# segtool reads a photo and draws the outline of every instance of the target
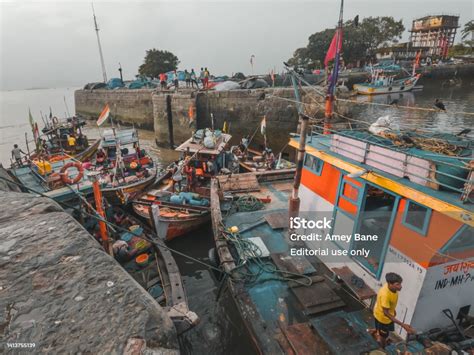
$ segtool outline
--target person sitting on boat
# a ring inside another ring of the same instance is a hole
[[[68,144],[70,150],[73,151],[75,150],[76,140],[74,136],[73,135],[69,135],[67,138]]]
[[[187,191],[189,192],[193,192],[196,184],[196,168],[190,164],[186,164],[188,165],[185,165],[185,170],[187,182]]]
[[[264,152],[264,154],[267,170],[273,170],[275,167],[275,157],[271,149],[270,148],[266,148]]]
[[[176,192],[176,184],[178,184],[179,190],[180,192],[181,190],[181,183],[183,179],[182,172],[183,174],[183,161],[178,161],[174,163],[172,179],[173,181],[173,186],[172,188],[173,192]]]
[[[96,161],[97,165],[103,165],[105,163],[107,156],[103,149],[101,148],[97,151],[96,156]]]
[[[43,153],[47,155],[49,150],[48,148],[47,141],[44,139],[42,139],[41,142],[41,146]]]
[[[122,240],[118,240],[113,243],[112,247],[115,258],[120,262],[126,262],[130,260],[134,257],[137,252],[136,250],[131,250],[127,242],[126,242]]]
[[[14,147],[11,153],[12,154],[12,158],[14,158],[19,167],[23,166],[21,154],[27,155],[17,146],[19,145],[15,144],[14,143]]]
[[[377,341],[382,348],[385,348],[390,331],[394,331],[394,324],[398,324],[409,334],[417,333],[411,326],[400,321],[396,317],[396,309],[398,301],[398,293],[402,288],[402,277],[395,273],[386,273],[385,280],[386,278],[386,284],[379,290],[373,312],[375,324],[375,331],[371,331],[375,336]]]
[[[206,165],[207,171],[209,175],[214,176],[216,175],[216,169],[217,167],[213,157],[211,157],[206,163]]]

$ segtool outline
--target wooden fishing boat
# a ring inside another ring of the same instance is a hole
[[[189,204],[191,201],[184,199],[179,199],[180,194],[190,194],[188,193],[173,194],[171,191],[172,183],[169,178],[171,174],[169,173],[160,179],[162,183],[157,188],[143,193],[136,198],[133,202],[133,209],[135,213],[153,227],[158,237],[166,241],[169,241],[177,237],[190,233],[210,221],[210,208],[207,206],[202,206]],[[191,194],[191,197],[201,198],[200,194]],[[178,198],[178,202],[173,202],[173,198]]]
[[[211,257],[228,275],[227,286],[258,353],[269,354],[328,354],[332,353],[357,354],[377,348],[377,344],[367,332],[362,320],[370,316],[370,312],[330,281],[328,269],[320,266],[315,260],[292,254],[293,245],[289,243],[288,232],[289,220],[287,207],[293,181],[287,178],[275,179],[275,172],[271,172],[274,178],[270,181],[264,173],[257,177],[255,173],[247,173],[213,179],[211,185],[211,205],[215,250],[210,252]],[[337,334],[350,335],[351,342]]]
[[[258,151],[251,148],[247,148],[245,154],[241,153],[237,155],[239,162],[240,167],[243,172],[260,172],[272,170],[284,170],[290,173],[295,172],[296,166],[295,164],[282,158],[281,159],[281,155],[276,159],[274,168],[270,168],[266,162],[265,158],[263,153]]]
[[[129,214],[117,207],[111,207],[109,215],[113,215],[113,222],[120,226],[122,230],[117,230],[113,235],[115,240],[126,244],[126,254],[119,252],[120,247],[113,246],[115,257],[122,266],[166,311],[176,327],[178,334],[185,332],[198,323],[198,316],[193,312],[189,310],[186,292],[183,283],[176,261],[170,251],[160,243],[155,242],[151,229]],[[86,227],[92,235],[97,235],[97,223],[89,223]]]
[[[111,203],[115,205],[127,204],[129,196],[133,196],[140,192],[145,190],[155,182],[157,175],[157,168],[154,164],[153,159],[148,155],[146,151],[140,148],[137,129],[117,129],[113,129],[105,130],[97,153],[90,163],[90,169],[97,171],[101,173],[100,180],[104,185],[102,191],[105,198]]]
[[[157,168],[150,168],[145,171],[144,176],[131,175],[114,181],[110,179],[109,175],[101,178],[104,187],[101,189],[104,196],[112,205],[119,205],[126,204],[128,202],[127,196],[136,194],[141,191],[145,190],[155,182],[157,175]]]
[[[78,199],[78,194],[85,196],[92,194],[92,184],[87,178],[88,169],[84,169],[80,162],[66,155],[60,155],[57,160],[50,161],[41,159],[35,159],[31,161],[31,164],[22,166],[14,166],[9,169],[9,174],[24,187],[27,192],[31,189],[46,195],[60,202],[66,202]]]
[[[416,84],[420,77],[420,74],[415,75],[399,79],[395,79],[395,76],[387,74],[380,70],[373,73],[370,82],[364,83],[354,84],[353,88],[358,94],[369,95],[385,94],[410,91],[415,88]]]

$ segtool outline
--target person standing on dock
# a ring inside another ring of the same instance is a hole
[[[207,67],[206,67],[204,71],[204,88],[207,90],[208,89],[210,73]]]
[[[159,73],[159,77],[161,88],[161,90],[166,90],[167,86],[167,75],[165,73],[161,73],[160,75]]]
[[[375,324],[375,331],[371,331],[375,336],[377,341],[382,348],[385,348],[390,331],[394,331],[394,324],[397,324],[405,330],[408,334],[412,334],[416,333],[414,329],[411,326],[400,321],[396,317],[396,309],[398,301],[398,292],[400,292],[402,288],[402,277],[395,273],[387,273],[385,277],[387,283],[379,290],[373,312]]]
[[[202,86],[203,89],[204,87],[204,68],[201,68],[199,78],[201,82]]]
[[[191,78],[191,82],[192,88],[194,88],[194,84],[197,86],[195,87],[199,89],[199,86],[197,81],[197,77],[195,72],[194,69],[192,69],[190,74]]]
[[[26,154],[26,153],[21,150],[16,143],[15,145],[14,143],[14,147],[11,153],[12,153],[12,158],[14,158],[19,167],[21,167],[23,166],[21,154],[27,155]]]
[[[179,87],[179,79],[178,75],[177,70],[174,70],[174,80],[175,90],[178,91]]]
[[[187,70],[187,68],[184,72],[186,85],[186,88],[190,88],[191,86],[191,75]]]

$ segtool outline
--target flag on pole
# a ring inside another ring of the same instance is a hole
[[[335,33],[328,50],[324,61],[325,66],[327,67],[329,61],[335,58],[336,52],[340,52],[340,51],[342,47],[342,30],[338,29]],[[340,34],[339,39],[339,43],[338,40],[338,34]],[[335,47],[337,46],[338,48]]]
[[[99,126],[103,124],[108,118],[110,113],[110,109],[107,103],[106,105],[102,111],[97,121],[97,125]]]
[[[266,134],[266,116],[264,116],[261,122],[261,133],[264,137]]]
[[[34,130],[34,125],[35,123],[31,113],[31,111],[29,108],[29,122],[31,126],[32,130]]]

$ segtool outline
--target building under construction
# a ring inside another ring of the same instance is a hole
[[[453,46],[456,33],[459,21],[459,16],[451,15],[433,15],[413,20],[410,38],[411,45],[414,47],[429,47],[429,55],[443,57],[443,58],[447,57],[448,49]]]

